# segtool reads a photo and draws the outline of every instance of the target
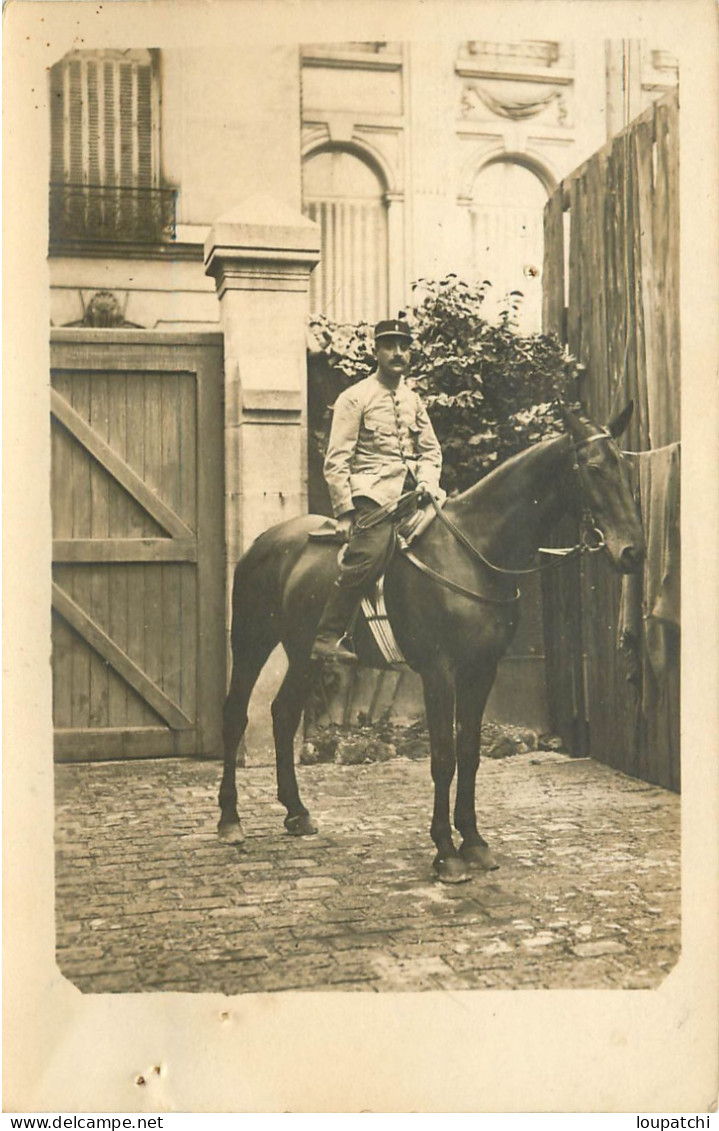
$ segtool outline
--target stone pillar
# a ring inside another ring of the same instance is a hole
[[[228,645],[232,580],[237,561],[259,533],[275,523],[304,512],[307,502],[306,433],[306,345],[309,275],[319,260],[320,227],[282,202],[258,194],[215,221],[205,242],[205,271],[215,280],[220,306],[220,322],[224,335],[225,369],[225,509]],[[269,736],[269,712],[260,730],[262,745]],[[266,705],[267,694],[258,696],[262,714]]]
[[[412,249],[411,278],[439,278],[447,272],[456,270],[457,254],[454,237],[454,226],[456,209],[455,134],[448,125],[459,111],[459,90],[454,72],[457,46],[451,41],[441,43],[413,41],[407,48],[408,91],[411,138],[409,192],[411,196],[410,242]]]
[[[387,209],[389,263],[388,268],[388,317],[394,317],[409,302],[411,297],[405,275],[406,252],[405,245],[406,236],[404,194],[386,192],[385,197]]]

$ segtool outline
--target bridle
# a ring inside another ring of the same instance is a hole
[[[571,453],[572,457],[571,469],[576,478],[578,494],[582,502],[580,525],[580,542],[574,546],[557,548],[545,547],[538,547],[538,553],[557,555],[561,560],[584,553],[596,553],[605,548],[606,542],[604,534],[586,501],[586,494],[583,490],[581,469],[578,458],[578,451],[590,443],[613,438],[607,429],[603,429],[579,441],[572,441]],[[550,563],[521,572],[529,573],[542,571],[557,563]]]
[[[553,569],[580,555],[596,553],[604,549],[606,543],[604,535],[585,501],[582,505],[580,542],[571,547],[546,548],[540,547],[538,552],[552,555],[554,560],[534,567],[517,569],[510,569],[497,565],[489,560],[485,556],[448,517],[435,498],[430,495],[430,500],[439,519],[468,554],[493,572],[503,576],[531,575]],[[510,598],[494,598],[469,590],[434,570],[415,556],[408,548],[403,548],[403,554],[414,566],[448,589],[474,600],[497,605],[510,605],[518,601],[521,594],[519,588]],[[589,443],[613,438],[608,430],[603,430],[578,441],[572,440],[572,471],[577,477],[580,498],[584,498],[578,452]]]

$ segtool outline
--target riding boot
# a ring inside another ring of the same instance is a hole
[[[336,582],[332,588],[317,629],[311,655],[313,661],[337,662],[347,664],[357,664],[358,658],[345,636],[358,604],[358,596],[353,590],[342,587]]]

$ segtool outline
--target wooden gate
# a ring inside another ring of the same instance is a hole
[[[678,488],[680,393],[679,298],[679,106],[674,92],[654,104],[556,188],[545,209],[544,327],[559,335],[586,368],[579,392],[591,418],[603,422],[633,398],[636,412],[622,446],[631,450],[648,546],[643,595],[635,580],[622,582],[599,556],[545,582],[547,677],[552,723],[576,753],[587,753],[626,772],[672,789],[679,789],[679,601]],[[673,587],[662,603],[647,600],[661,590],[655,578]],[[667,557],[654,556],[659,537]],[[573,539],[577,532],[564,529],[559,537]]]
[[[66,761],[219,753],[222,698],[225,690],[223,471],[222,422],[223,352],[221,335],[118,330],[54,330],[51,340],[53,575],[53,707],[56,759]]]

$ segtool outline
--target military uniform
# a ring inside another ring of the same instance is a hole
[[[353,525],[342,563],[340,576],[323,614],[313,654],[317,658],[354,659],[352,652],[334,657],[327,654],[330,646],[344,631],[359,602],[386,567],[392,546],[392,525],[389,519],[368,527],[362,525],[379,507],[397,500],[404,491],[412,489],[421,481],[435,497],[443,494],[439,485],[442,463],[441,450],[426,410],[419,396],[401,376],[394,387],[384,383],[377,373],[343,391],[336,400],[324,470],[334,513],[339,518],[352,513]],[[407,324],[399,320],[379,323],[375,331],[375,341],[390,337],[412,339]]]
[[[356,497],[366,498],[379,505],[393,502],[402,494],[408,473],[416,481],[423,481],[433,492],[438,491],[442,462],[441,450],[427,413],[418,394],[401,377],[395,391],[391,390],[374,374],[344,391],[336,401],[324,469],[334,513],[338,517],[353,509]]]

